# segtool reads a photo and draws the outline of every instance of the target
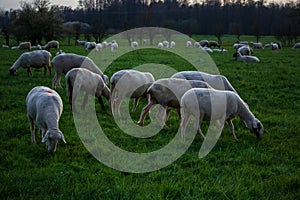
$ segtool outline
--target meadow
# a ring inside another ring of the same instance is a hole
[[[47,152],[45,144],[38,143],[31,146],[31,137],[27,118],[25,101],[27,93],[35,86],[40,85],[51,87],[53,75],[44,76],[44,69],[32,69],[33,77],[28,77],[25,69],[19,69],[17,76],[9,76],[9,68],[23,51],[0,48],[0,150],[0,199],[300,199],[300,154],[299,150],[300,134],[300,50],[285,47],[273,53],[270,49],[260,50],[255,50],[254,55],[260,58],[261,62],[257,63],[239,63],[232,58],[233,51],[232,45],[237,39],[233,36],[223,36],[223,43],[228,52],[210,54],[221,74],[225,75],[248,105],[257,118],[263,123],[265,130],[261,140],[257,140],[255,136],[249,132],[247,128],[241,120],[237,118],[233,121],[235,125],[237,141],[231,137],[229,127],[225,126],[221,136],[213,150],[204,158],[198,159],[198,152],[203,141],[198,134],[191,146],[180,158],[170,165],[157,171],[145,173],[133,173],[121,172],[110,168],[95,159],[84,146],[77,133],[74,123],[73,117],[66,94],[64,77],[61,81],[64,89],[56,89],[64,103],[64,110],[60,122],[60,128],[66,137],[67,145],[59,142],[56,153],[52,155]],[[172,112],[170,118],[167,122],[168,129],[161,130],[159,134],[149,139],[139,139],[131,137],[118,128],[108,110],[103,111],[96,102],[97,116],[100,124],[108,138],[119,147],[134,152],[149,152],[160,148],[166,144],[172,139],[179,128],[179,124],[176,113]],[[105,72],[110,77],[116,71],[149,62],[154,62],[170,66],[177,70],[191,70],[190,66],[183,60],[173,55],[152,49],[145,51],[137,51],[124,55],[113,63]],[[66,52],[71,52],[83,55],[89,54],[80,46],[68,46],[66,42],[61,41],[61,48]],[[130,115],[136,123],[142,108],[147,103],[143,99],[139,105],[137,111]],[[263,43],[276,40],[272,37],[261,37]],[[256,40],[250,36],[242,36],[242,40]],[[196,40],[210,37],[207,36],[192,36]],[[53,57],[58,50],[51,50]],[[148,117],[145,123],[149,123]]]

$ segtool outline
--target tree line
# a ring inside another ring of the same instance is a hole
[[[200,3],[194,4],[187,0],[166,0],[162,1],[132,0],[82,0],[78,1],[78,7],[74,9],[55,5],[50,5],[49,0],[35,0],[31,3],[22,2],[21,9],[2,12],[0,26],[8,44],[10,35],[14,35],[17,41],[27,40],[32,42],[32,44],[41,43],[43,39],[47,41],[65,36],[78,38],[83,34],[86,40],[91,40],[100,42],[106,34],[112,34],[133,28],[149,26],[169,28],[190,35],[194,34],[215,35],[221,43],[222,35],[227,34],[237,35],[237,41],[241,35],[255,35],[258,41],[262,35],[273,35],[285,45],[290,45],[297,40],[300,34],[300,3],[287,3],[283,5],[272,3],[267,5],[263,1],[245,0],[204,0]],[[90,28],[81,30],[83,24],[88,24]],[[76,22],[67,28],[63,23]]]

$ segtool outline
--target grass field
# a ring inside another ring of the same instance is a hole
[[[60,122],[60,128],[63,132],[67,141],[66,145],[59,143],[55,155],[47,154],[45,144],[30,145],[31,138],[28,121],[26,115],[25,99],[27,94],[34,86],[41,85],[51,87],[52,76],[44,76],[42,69],[32,70],[33,76],[27,77],[26,69],[18,69],[18,76],[9,76],[9,69],[14,62],[22,52],[9,49],[0,48],[0,124],[0,199],[300,199],[300,175],[299,171],[300,161],[299,143],[300,139],[300,50],[292,50],[289,46],[273,53],[269,48],[263,51],[256,50],[254,54],[260,58],[261,62],[257,63],[238,63],[232,57],[233,52],[232,45],[237,39],[232,36],[226,36],[223,41],[228,52],[211,54],[221,74],[226,76],[256,116],[263,123],[265,130],[262,140],[257,140],[254,135],[250,133],[240,119],[234,120],[238,140],[234,140],[230,135],[228,125],[224,128],[221,137],[211,152],[203,159],[198,159],[198,154],[202,141],[198,134],[186,153],[171,165],[153,172],[140,174],[122,172],[109,168],[97,160],[86,150],[79,137],[76,130],[71,110],[67,100],[65,89],[57,89],[64,103],[64,109]],[[118,146],[134,152],[146,152],[161,148],[173,138],[179,127],[179,123],[176,114],[172,112],[170,118],[167,123],[168,129],[149,139],[136,139],[122,132],[116,125],[113,118],[108,111],[104,111],[96,104],[97,115],[102,128],[109,139]],[[164,53],[157,54],[156,50],[149,50],[142,53],[137,51],[122,57],[112,64],[105,73],[110,77],[114,72],[147,62],[154,62],[168,65],[177,70],[190,69],[185,61],[175,56]],[[61,47],[64,51],[87,55],[83,47],[73,46],[68,46],[63,43]],[[136,113],[132,114],[132,118],[136,122],[146,101],[141,101]],[[264,37],[260,40],[264,42],[271,41],[273,37]],[[250,37],[241,38],[247,40],[256,40]],[[205,36],[194,36],[197,40]],[[53,56],[57,50],[51,50]],[[62,77],[62,85],[66,86]]]

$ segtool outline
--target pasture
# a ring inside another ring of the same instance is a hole
[[[213,150],[203,159],[198,159],[198,154],[202,141],[198,134],[187,152],[171,165],[153,172],[139,174],[120,172],[106,166],[94,158],[86,149],[78,136],[66,94],[64,76],[61,81],[64,89],[55,89],[61,95],[64,105],[64,109],[59,125],[66,138],[66,145],[59,142],[56,153],[52,155],[48,154],[45,144],[30,145],[31,137],[27,118],[25,101],[27,93],[35,86],[40,85],[51,87],[52,78],[54,74],[45,76],[43,69],[32,69],[33,77],[27,77],[26,69],[18,69],[18,76],[9,76],[9,68],[23,51],[0,48],[0,55],[0,124],[0,199],[7,199],[300,199],[300,154],[299,150],[300,134],[300,49],[293,50],[289,47],[285,47],[274,53],[270,49],[260,50],[255,50],[254,55],[260,58],[261,62],[257,63],[239,63],[232,58],[233,51],[232,45],[237,39],[232,36],[224,36],[223,43],[228,52],[210,54],[217,66],[221,74],[226,76],[256,116],[264,124],[265,132],[261,140],[257,140],[240,119],[236,118],[234,122],[238,141],[231,137],[229,127],[225,125],[221,136]],[[134,138],[124,133],[118,128],[108,110],[103,111],[96,101],[97,117],[107,136],[112,142],[121,148],[135,152],[149,152],[160,148],[166,144],[172,139],[179,128],[179,124],[176,113],[172,112],[167,124],[168,128],[150,139],[140,139]],[[175,56],[152,49],[145,51],[135,51],[116,60],[105,72],[110,77],[116,71],[149,62],[154,62],[170,66],[179,71],[191,69],[186,62]],[[82,46],[71,46],[61,43],[61,48],[66,52],[71,52],[83,55],[88,55]],[[143,99],[136,112],[132,114],[133,120],[137,123],[141,110],[146,103]],[[273,37],[262,37],[261,41],[265,43],[273,40]],[[254,37],[242,37],[245,41],[255,40]],[[206,36],[193,36],[195,40],[207,38]],[[58,51],[50,50],[53,56]],[[104,99],[107,108],[107,103]]]

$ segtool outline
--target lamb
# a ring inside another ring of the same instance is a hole
[[[76,112],[75,101],[79,91],[84,91],[85,93],[84,99],[81,107],[83,111],[85,107],[88,99],[88,95],[92,95],[97,97],[100,104],[103,110],[105,110],[104,104],[102,100],[101,96],[103,96],[108,100],[106,101],[110,101],[110,89],[109,89],[104,81],[101,76],[87,69],[83,68],[74,68],[67,72],[66,77],[65,75],[66,82],[67,94],[69,101],[69,103],[73,112]]]
[[[216,47],[220,48],[220,44],[218,42],[214,41],[209,41],[207,47]]]
[[[124,98],[125,97],[129,97],[134,99],[134,103],[133,105],[132,112],[135,112],[137,106],[139,101],[140,97],[147,96],[149,99],[149,95],[146,92],[149,86],[155,81],[153,76],[151,73],[147,72],[142,72],[135,70],[122,70],[113,74],[113,75],[110,80],[111,90],[111,106],[112,110],[115,107],[118,114],[120,115],[120,107],[121,103]]]
[[[203,81],[207,83],[213,88],[219,90],[228,90],[237,93],[233,86],[231,84],[225,76],[221,75],[214,75],[202,72],[196,71],[180,71],[182,72],[178,72],[172,75],[171,78],[177,78],[189,80],[196,80]]]
[[[131,41],[131,47],[133,48],[137,48],[138,46],[138,42],[137,41],[133,41],[132,43]]]
[[[260,62],[259,58],[258,58],[255,56],[242,55],[239,53],[238,52],[235,56],[235,60],[242,62]]]
[[[59,42],[54,40],[53,40],[49,42],[45,45],[44,49],[45,47],[45,50],[49,51],[51,48],[59,49]]]
[[[103,80],[107,83],[108,83],[108,77],[104,74],[103,73],[91,59],[87,57],[71,53],[65,53],[67,54],[62,54],[54,57],[51,62],[52,62],[53,67],[55,70],[55,74],[52,83],[52,88],[56,88],[57,83],[62,89],[60,82],[60,80],[62,73],[66,74],[67,72],[73,68],[80,68],[80,67],[88,69],[93,72],[100,75]]]
[[[184,93],[190,89],[195,87],[204,88],[211,88],[210,85],[202,81],[192,80],[188,80],[173,78],[163,78],[165,79],[160,79],[152,83],[148,89],[146,94],[150,94],[150,100],[146,106],[142,110],[138,124],[140,126],[144,124],[144,120],[146,115],[156,104],[160,104],[162,106],[159,111],[157,115],[161,126],[164,126],[163,113],[166,108],[168,108],[167,117],[170,109],[167,107],[176,108],[179,119],[181,119],[180,110],[180,100]]]
[[[300,48],[300,43],[295,43],[295,46],[294,44],[293,49],[298,48]]]
[[[29,42],[23,42],[19,44],[18,49],[21,50],[26,50],[30,51],[31,49],[31,43]]]
[[[196,117],[195,126],[200,133],[203,138],[205,138],[200,129],[202,121],[210,121],[208,120],[218,121],[222,128],[222,131],[225,121],[227,122],[230,128],[232,136],[236,139],[236,137],[232,120],[235,116],[239,116],[243,120],[250,131],[255,134],[258,139],[262,136],[264,129],[262,124],[253,114],[249,109],[247,104],[235,93],[231,91],[223,91],[211,89],[197,88],[193,88],[186,92],[181,99],[181,105],[184,115],[183,119],[181,123],[181,136],[184,141],[186,128],[191,116]]]
[[[36,143],[35,139],[34,122],[35,121],[38,127],[39,131],[39,136],[42,141],[42,143],[46,142],[48,152],[53,153],[56,151],[58,140],[60,140],[65,143],[66,143],[65,137],[58,127],[59,120],[63,110],[63,104],[61,98],[58,93],[51,89],[47,87],[41,86],[37,86],[32,89],[27,95],[26,100],[27,116],[29,121],[31,133],[31,140],[32,144]],[[44,133],[46,135],[43,137]]]
[[[20,55],[20,56],[15,62],[10,69],[10,75],[16,75],[17,73],[17,69],[21,67],[23,68],[27,68],[27,72],[28,76],[33,74],[32,73],[29,67],[38,68],[44,67],[44,73],[46,76],[47,70],[48,67],[50,75],[51,75],[51,68],[50,61],[51,55],[48,51],[42,50],[33,50],[35,51],[27,52],[26,52]]]
[[[174,48],[176,44],[174,41],[171,41],[170,44],[170,48]]]

